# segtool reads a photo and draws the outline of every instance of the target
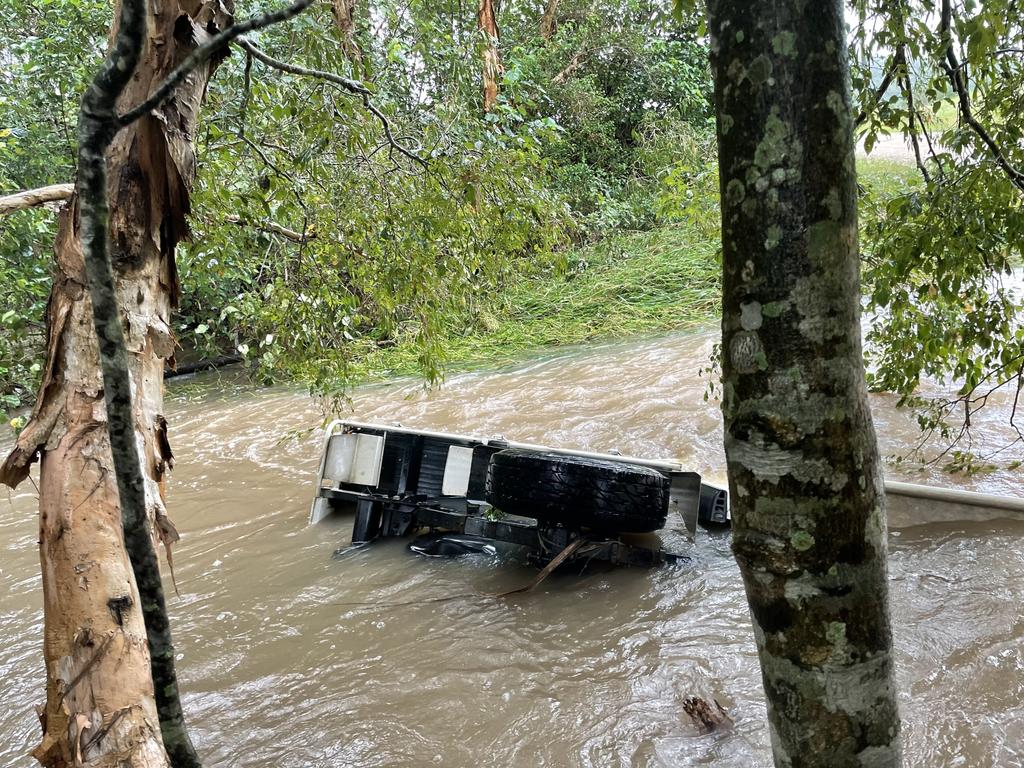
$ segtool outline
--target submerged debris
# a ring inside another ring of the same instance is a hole
[[[712,699],[713,706],[701,697],[691,696],[684,700],[683,705],[684,712],[689,716],[698,730],[702,735],[729,728],[735,723],[722,706],[716,699]]]

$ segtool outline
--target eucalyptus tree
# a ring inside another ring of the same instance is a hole
[[[499,48],[499,29],[497,19],[499,4],[493,0],[479,0],[477,18],[479,31],[484,41],[482,76],[483,108],[485,112],[490,112],[496,105],[498,96],[499,82],[502,71],[502,66]]]
[[[744,580],[761,665],[775,766],[876,767],[900,765],[900,742],[888,612],[884,497],[878,452],[867,399],[861,341],[855,160],[843,6],[841,2],[710,0],[709,13],[721,184],[723,269],[722,403],[733,518],[733,549]]]

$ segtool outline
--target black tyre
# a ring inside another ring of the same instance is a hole
[[[608,532],[651,532],[665,527],[670,480],[655,469],[620,462],[509,448],[494,454],[489,462],[486,484],[487,500],[500,511],[573,527],[583,527]]]

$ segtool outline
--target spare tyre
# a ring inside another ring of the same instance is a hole
[[[667,515],[670,481],[665,475],[654,469],[622,462],[519,449],[507,449],[493,454],[487,470],[486,493],[488,502],[503,512],[535,518],[541,521],[608,532],[651,532],[664,527]]]

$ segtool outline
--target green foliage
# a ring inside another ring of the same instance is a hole
[[[0,413],[10,412],[32,401],[34,386],[38,379],[41,366],[41,354],[45,341],[45,328],[42,322],[50,283],[49,252],[42,244],[51,241],[53,236],[52,214],[45,211],[35,211],[11,221],[0,232]]]
[[[706,45],[698,35],[694,17],[673,18],[671,5],[657,0],[630,0],[626,3],[567,0],[559,4],[556,31],[548,42],[537,37],[537,14],[515,17],[505,30],[518,39],[509,52],[512,63],[505,77],[518,85],[512,99],[523,93],[533,108],[553,118],[561,128],[560,140],[547,147],[546,156],[554,162],[556,182],[586,230],[595,233],[619,229],[646,229],[658,223],[655,201],[659,172],[674,160],[656,168],[643,156],[646,140],[676,131],[694,131],[711,136],[710,85]]]
[[[503,364],[545,347],[629,338],[705,325],[716,316],[720,303],[720,273],[714,254],[717,243],[704,240],[691,226],[665,226],[648,232],[616,234],[590,246],[573,250],[531,274],[511,276],[505,289],[482,296],[472,323],[449,326],[440,340],[452,365],[462,368]],[[418,367],[416,344],[402,343],[376,349],[360,360],[355,373],[364,376],[416,374]]]
[[[198,176],[193,203],[193,240],[178,251],[182,301],[174,321],[182,361],[237,352],[266,380],[294,376],[331,398],[378,365],[439,377],[446,362],[466,359],[470,339],[504,339],[510,349],[674,327],[704,315],[716,268],[707,242],[717,231],[706,49],[693,15],[674,15],[668,0],[563,1],[551,40],[537,34],[543,3],[509,6],[501,11],[503,75],[498,106],[485,116],[480,107],[481,40],[473,7],[451,0],[414,2],[359,5],[356,60],[345,57],[326,4],[252,38],[266,53],[290,63],[366,81],[398,144],[424,161],[412,161],[387,142],[381,123],[358,98],[333,83],[269,69],[237,50],[220,67],[208,93],[198,145]],[[74,129],[79,93],[104,48],[111,9],[106,0],[28,0],[0,11],[0,49],[7,65],[0,74],[0,191],[68,181],[73,177]],[[49,211],[33,211],[4,220],[0,236],[4,330],[0,343],[0,387],[5,411],[26,402],[37,380],[54,221]],[[669,223],[673,229],[636,241],[615,236],[619,230],[646,230]],[[566,251],[570,243],[608,238],[593,249]],[[647,287],[616,298],[616,284]],[[691,287],[700,297],[692,308],[682,306]],[[546,311],[548,299],[573,313]],[[243,2],[236,10],[240,18],[256,9]]]
[[[0,190],[31,188],[70,180],[74,171],[78,104],[82,92],[102,55],[110,22],[111,6],[107,0],[21,0],[0,6],[0,175]]]
[[[396,344],[415,343],[420,372],[437,379],[445,356],[438,338],[445,328],[472,320],[481,296],[498,290],[509,275],[532,271],[564,238],[573,224],[560,196],[550,185],[550,163],[542,151],[557,135],[556,123],[506,100],[489,116],[478,114],[476,85],[479,63],[457,45],[475,45],[473,36],[453,34],[441,8],[421,7],[401,34],[387,29],[364,50],[361,66],[379,74],[373,101],[387,116],[398,142],[424,159],[421,167],[386,143],[379,120],[344,90],[322,80],[294,77],[253,64],[247,77],[244,60],[227,61],[208,97],[206,131],[200,144],[200,179],[196,192],[197,236],[179,259],[184,288],[179,335],[200,356],[234,348],[255,364],[263,377],[297,376],[322,395],[337,396],[351,381],[351,361]],[[285,61],[334,72],[351,73],[353,65],[319,36],[272,29],[258,39],[265,51]],[[424,60],[434,77],[410,78],[400,62]],[[311,31],[330,24],[313,14],[301,20]],[[282,227],[301,235],[300,242],[279,235]],[[403,26],[410,17],[397,15],[386,22]],[[245,225],[224,226],[228,217],[238,217]]]
[[[31,0],[0,6],[0,193],[71,180],[74,166],[77,101],[103,46],[111,8],[106,0]],[[33,210],[0,219],[0,416],[32,402],[42,360],[45,306],[49,288],[55,218],[51,211]]]
[[[1024,243],[1024,174],[1015,179],[1014,172],[1024,170],[1024,118],[1018,105],[1024,78],[1024,31],[1019,14],[1005,1],[953,5],[950,28],[943,30],[940,15],[928,13],[923,3],[856,2],[862,21],[855,34],[854,49],[862,65],[855,80],[867,117],[864,127],[866,145],[884,133],[897,133],[918,144],[919,179],[907,185],[891,177],[885,195],[865,207],[863,221],[866,290],[874,320],[868,336],[874,388],[899,393],[901,403],[917,407],[922,428],[948,439],[950,467],[972,471],[984,463],[969,452],[971,418],[1000,387],[1020,388],[1024,348],[1020,294],[1014,292],[1013,269],[1019,265]],[[953,397],[927,398],[918,392],[924,379],[953,382],[959,391]],[[896,64],[894,87],[877,99],[882,72]],[[952,77],[954,71],[965,73],[963,102]],[[903,51],[904,62],[894,59],[893,51]]]
[[[457,4],[415,3],[392,15],[387,4],[375,37],[361,36],[362,60],[353,65],[319,33],[330,21],[311,13],[297,22],[298,31],[269,30],[259,44],[275,57],[310,67],[352,75],[373,72],[376,103],[385,111],[402,143],[427,158],[427,169],[418,167],[383,144],[379,122],[348,95],[325,83],[268,72],[255,62],[247,79],[243,60],[227,61],[211,90],[200,157],[200,185],[196,195],[197,239],[179,258],[185,288],[179,334],[201,356],[233,348],[242,352],[266,378],[287,374],[307,382],[318,392],[336,398],[350,382],[398,353],[431,379],[439,377],[446,361],[462,357],[458,340],[494,314],[493,297],[503,300],[515,279],[551,278],[566,256],[557,254],[567,237],[683,219],[687,212],[665,201],[709,165],[705,50],[677,23],[664,32],[665,8],[638,1],[616,26],[606,24],[613,7],[565,6],[557,34],[549,44],[536,35],[536,16],[510,10],[502,19],[505,72],[498,106],[489,116],[479,114],[479,42],[472,19]],[[607,105],[598,120],[570,107],[580,93]],[[585,45],[587,56],[558,87],[550,82]],[[310,236],[299,245],[266,230],[272,223]],[[227,216],[238,216],[252,227],[223,227]],[[542,332],[534,343],[549,343]]]

